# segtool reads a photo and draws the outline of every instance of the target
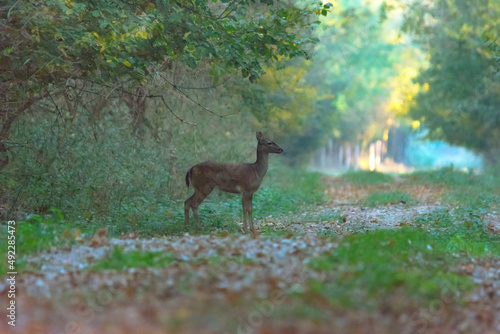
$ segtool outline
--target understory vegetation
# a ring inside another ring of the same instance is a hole
[[[323,281],[309,281],[310,293],[321,294],[334,305],[355,306],[367,300],[366,307],[375,307],[381,296],[396,289],[418,302],[426,302],[452,281],[460,287],[458,291],[467,291],[473,286],[468,278],[456,273],[456,266],[476,257],[490,258],[500,256],[500,241],[486,221],[486,214],[497,211],[500,206],[499,186],[500,178],[493,173],[473,174],[447,168],[441,170],[393,176],[369,172],[350,172],[339,178],[346,184],[358,187],[372,187],[371,193],[360,202],[368,207],[387,208],[402,206],[410,208],[424,203],[399,190],[417,183],[432,186],[445,186],[446,190],[441,199],[441,205],[431,209],[428,213],[418,214],[411,220],[398,222],[402,227],[368,231],[361,230],[348,233],[327,233],[321,230],[314,230],[316,234],[340,244],[334,251],[311,259],[310,269],[326,272],[330,279]],[[186,228],[183,223],[183,200],[157,201],[157,212],[144,213],[149,219],[130,221],[117,220],[113,225],[89,219],[66,217],[61,210],[53,207],[45,214],[30,214],[25,221],[17,222],[20,264],[27,255],[56,248],[63,249],[87,242],[98,228],[107,227],[109,236],[117,236],[137,231],[141,237],[159,237],[189,234],[240,235],[241,205],[239,197],[215,193],[199,208],[203,227],[199,231],[193,222]],[[293,228],[296,221],[305,226],[313,222],[344,224],[341,209],[326,210],[328,199],[325,194],[326,186],[322,174],[293,170],[276,164],[269,172],[267,179],[254,197],[254,219],[261,222],[261,238],[292,238],[306,233]],[[116,247],[108,256],[92,267],[101,270],[119,270],[136,267],[162,267],[182,260],[173,255],[159,252],[126,252]],[[398,191],[378,191],[377,186],[399,184]],[[219,260],[212,258],[207,261],[216,262],[234,260],[231,255],[225,253]],[[273,225],[278,219],[284,223]],[[2,253],[7,245],[1,244]]]

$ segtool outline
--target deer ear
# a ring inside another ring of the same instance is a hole
[[[257,140],[258,140],[262,139],[263,135],[262,132],[258,131],[257,133],[256,131],[256,136]]]

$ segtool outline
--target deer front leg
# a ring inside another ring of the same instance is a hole
[[[248,197],[247,211],[248,213],[250,224],[250,226],[252,233],[255,233],[255,229],[253,225],[252,211],[253,207],[252,200],[253,194],[249,194]]]
[[[247,203],[245,197],[245,195],[243,195],[242,198],[243,217],[243,229],[244,233],[246,233],[248,232],[247,221],[247,211],[248,211],[247,207]]]
[[[250,227],[252,232],[254,232],[253,222],[252,217],[252,196],[253,194],[244,193],[242,197],[243,208],[244,226],[244,230],[245,234],[248,230],[247,227],[247,213],[250,223]]]

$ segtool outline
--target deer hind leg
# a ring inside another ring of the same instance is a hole
[[[212,191],[214,188],[214,186],[208,185],[201,189],[197,188],[195,188],[195,192],[185,203],[185,215],[190,213],[189,212],[189,207],[192,209],[194,218],[197,226],[199,228],[201,228],[200,220],[198,214],[198,210],[197,212],[198,207],[203,201]],[[189,223],[189,218],[187,218],[187,222]]]
[[[190,211],[192,201],[195,196],[196,195],[193,195],[187,199],[184,204],[185,220],[185,224],[186,226],[189,225],[189,209]]]

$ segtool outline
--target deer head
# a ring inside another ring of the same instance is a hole
[[[263,151],[267,153],[274,153],[281,154],[284,150],[281,148],[275,143],[268,138],[263,137],[263,136],[262,132],[258,131],[260,132],[256,132],[256,137],[258,141],[258,145],[257,150]]]

